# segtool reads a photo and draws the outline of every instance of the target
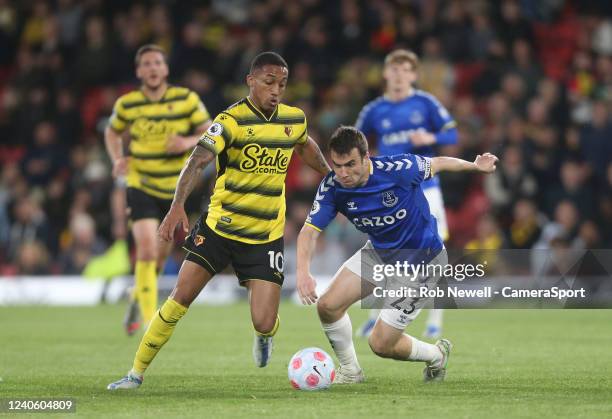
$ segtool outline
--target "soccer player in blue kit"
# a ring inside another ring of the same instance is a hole
[[[413,52],[403,49],[397,49],[387,55],[384,62],[383,76],[385,81],[385,91],[383,95],[368,103],[361,111],[355,126],[368,137],[373,139],[376,146],[378,155],[391,155],[408,153],[429,157],[436,156],[435,146],[455,144],[457,140],[456,122],[434,96],[413,87],[417,79],[418,57]],[[443,200],[438,177],[434,176],[421,184],[432,214],[437,220],[438,233],[444,241],[448,239],[448,230]],[[439,309],[430,310],[424,335],[429,338],[437,338],[441,335],[443,310]],[[357,334],[366,338],[370,333],[379,314],[379,310],[371,310],[369,320],[358,329]]]
[[[473,171],[487,173],[495,171],[497,157],[488,153],[479,156],[472,162],[450,157],[426,157],[410,154],[370,157],[366,137],[356,128],[342,126],[332,136],[329,144],[333,171],[324,178],[319,187],[310,213],[298,237],[297,250],[297,289],[303,304],[316,304],[323,329],[340,363],[335,383],[358,383],[365,379],[357,359],[352,339],[352,325],[346,309],[362,298],[362,281],[372,281],[362,270],[362,266],[372,266],[380,261],[376,254],[386,250],[401,249],[419,249],[429,256],[425,263],[443,265],[447,263],[446,251],[420,184],[442,171]],[[400,360],[425,362],[424,381],[440,381],[444,379],[448,359],[452,345],[447,339],[440,339],[435,345],[421,341],[404,333],[404,329],[419,313],[420,309],[407,310],[411,303],[408,297],[401,306],[385,304],[369,338],[369,346],[378,356]],[[369,241],[339,268],[330,286],[319,299],[316,293],[316,282],[310,272],[310,263],[318,236],[335,217],[338,212],[342,213],[361,231],[368,234]]]

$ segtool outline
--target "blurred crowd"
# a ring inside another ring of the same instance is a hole
[[[421,57],[419,88],[436,95],[458,122],[459,144],[441,149],[439,153],[472,160],[481,151],[497,153],[501,160],[495,175],[445,174],[441,178],[451,235],[448,248],[495,249],[610,248],[612,241],[612,2],[589,0],[501,0],[378,0],[364,1],[284,0],[142,1],[98,0],[0,0],[0,275],[80,274],[91,257],[104,253],[122,229],[114,227],[108,200],[113,187],[102,134],[116,97],[138,85],[134,75],[134,55],[140,44],[155,42],[168,50],[172,83],[187,86],[199,94],[213,116],[247,93],[244,80],[252,57],[265,49],[282,53],[291,67],[285,102],[301,107],[307,113],[310,135],[323,145],[338,124],[353,124],[361,107],[382,92],[381,66],[384,55],[397,46],[414,50]],[[296,236],[308,212],[319,177],[294,158],[287,180],[286,270],[292,270]],[[329,273],[362,244],[365,238],[340,216],[318,244],[316,270]],[[193,215],[204,209],[214,174],[209,170],[187,206]],[[176,270],[179,251],[169,263],[169,271]]]

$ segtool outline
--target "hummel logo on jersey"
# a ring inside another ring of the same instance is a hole
[[[348,210],[357,210],[357,206],[355,202],[353,201],[349,201],[348,200],[347,205]]]
[[[399,198],[395,195],[394,191],[386,191],[388,192],[383,192],[383,205],[386,207],[392,207],[398,203]]]
[[[393,162],[384,162],[377,160],[374,162],[377,168],[388,172],[393,170],[398,171],[402,169],[408,170],[412,165],[412,161],[407,158]]]

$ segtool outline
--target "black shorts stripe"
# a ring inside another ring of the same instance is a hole
[[[258,210],[251,208],[247,208],[239,206],[240,205],[222,203],[222,209],[229,211],[236,214],[247,216],[254,218],[268,221],[275,220],[278,216],[278,210],[276,210],[271,212]]]
[[[216,223],[215,229],[223,233],[241,238],[244,238],[254,240],[261,240],[263,241],[269,239],[269,232],[262,232],[258,233],[243,229],[235,229],[220,223]]]
[[[184,157],[186,153],[145,153],[131,152],[130,154],[132,158],[143,160],[167,159],[165,160],[173,159],[180,159]]]
[[[141,170],[137,170],[137,173],[150,177],[155,178],[159,178],[174,177],[180,175],[181,171],[181,170],[168,171],[162,172],[156,172]]]
[[[226,181],[225,184],[225,189],[235,193],[246,194],[252,193],[260,195],[265,196],[277,197],[282,195],[283,188],[274,188],[262,186],[254,186],[242,185],[242,186]]]

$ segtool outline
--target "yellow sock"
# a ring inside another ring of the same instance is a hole
[[[158,352],[171,336],[178,321],[187,312],[188,308],[169,298],[157,312],[150,324],[141,341],[138,349],[136,353],[133,365],[133,371],[141,375],[143,374]]]
[[[156,262],[154,261],[137,261],[135,268],[135,276],[136,298],[138,301],[141,312],[142,318],[145,324],[149,323],[153,317],[157,309],[158,297],[157,283]]]
[[[278,315],[277,316],[276,321],[274,326],[272,330],[271,331],[266,333],[262,333],[256,330],[255,331],[257,335],[265,337],[271,337],[275,335],[280,325],[280,319]]]

